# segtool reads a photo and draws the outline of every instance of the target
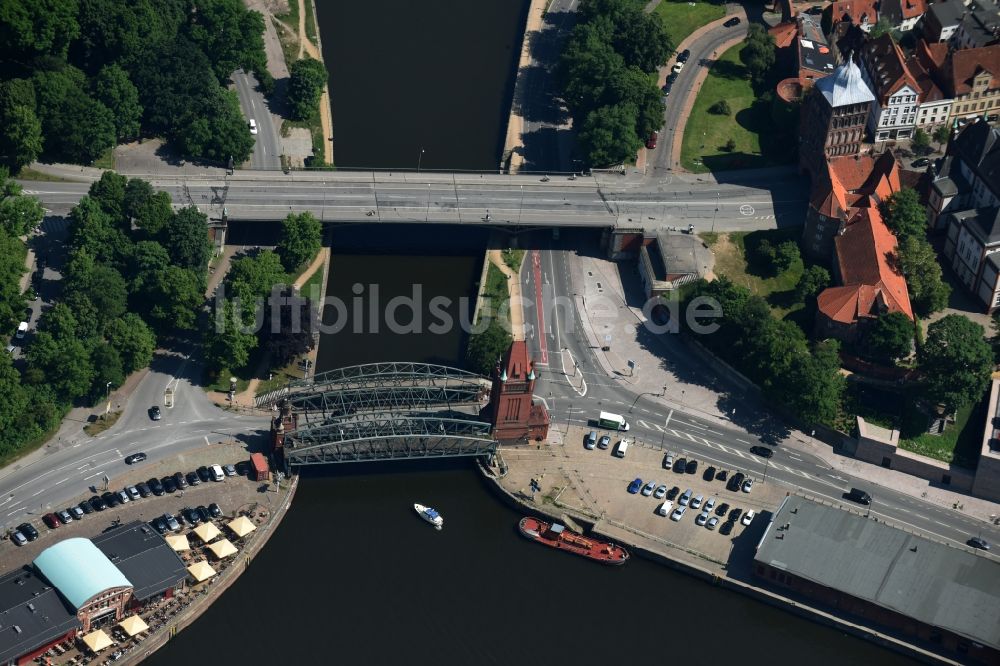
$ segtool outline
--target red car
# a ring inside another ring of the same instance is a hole
[[[658,131],[653,131],[646,143],[646,147],[651,150],[656,148],[658,137]]]
[[[61,523],[55,513],[50,513],[43,516],[43,521],[45,525],[51,529],[58,528],[61,524]]]

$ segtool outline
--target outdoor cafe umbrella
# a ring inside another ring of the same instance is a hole
[[[203,560],[188,566],[187,569],[196,582],[202,582],[214,576],[217,572],[205,561]]]
[[[144,622],[142,618],[136,615],[134,615],[126,618],[117,624],[125,631],[128,636],[132,637],[149,629],[148,625]]]
[[[223,539],[221,540],[209,545],[208,547],[217,559],[222,559],[238,552],[237,548],[227,539]]]
[[[165,539],[168,544],[175,551],[179,552],[181,551],[190,550],[190,544],[187,535],[167,535]]]
[[[227,527],[235,533],[238,537],[242,537],[257,529],[252,522],[244,516],[241,516],[227,523]]]
[[[193,532],[202,542],[207,543],[218,536],[222,532],[212,523],[204,523],[193,530]]]
[[[112,640],[103,630],[99,629],[84,636],[82,640],[89,650],[96,653],[114,644]]]

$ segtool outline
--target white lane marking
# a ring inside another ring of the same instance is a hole
[[[63,483],[69,480],[69,477],[68,477],[54,483],[53,485],[58,485]]]
[[[671,409],[666,419],[665,423],[665,427],[669,427],[669,424],[672,417],[674,413],[674,409]]]
[[[105,471],[101,470],[89,476],[84,477],[83,480],[88,480],[104,473],[104,472]]]
[[[34,497],[44,492],[47,489],[43,488],[31,495],[31,497]]]

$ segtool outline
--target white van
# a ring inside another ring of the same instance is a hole
[[[628,445],[628,440],[623,439],[618,442],[614,455],[620,458],[624,458],[627,451]]]
[[[668,516],[671,511],[673,506],[673,502],[669,500],[666,500],[658,507],[657,512],[660,516]]]
[[[220,482],[224,480],[225,476],[223,471],[220,465],[216,464],[209,467],[210,471],[213,481]]]
[[[24,338],[27,332],[29,327],[28,322],[23,321],[18,324],[16,334],[16,338]]]

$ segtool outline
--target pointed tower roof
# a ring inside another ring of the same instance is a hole
[[[845,63],[836,68],[831,74],[818,80],[815,85],[822,94],[831,107],[836,108],[848,105],[867,103],[874,101],[875,97],[864,81],[860,70],[851,57]]]

